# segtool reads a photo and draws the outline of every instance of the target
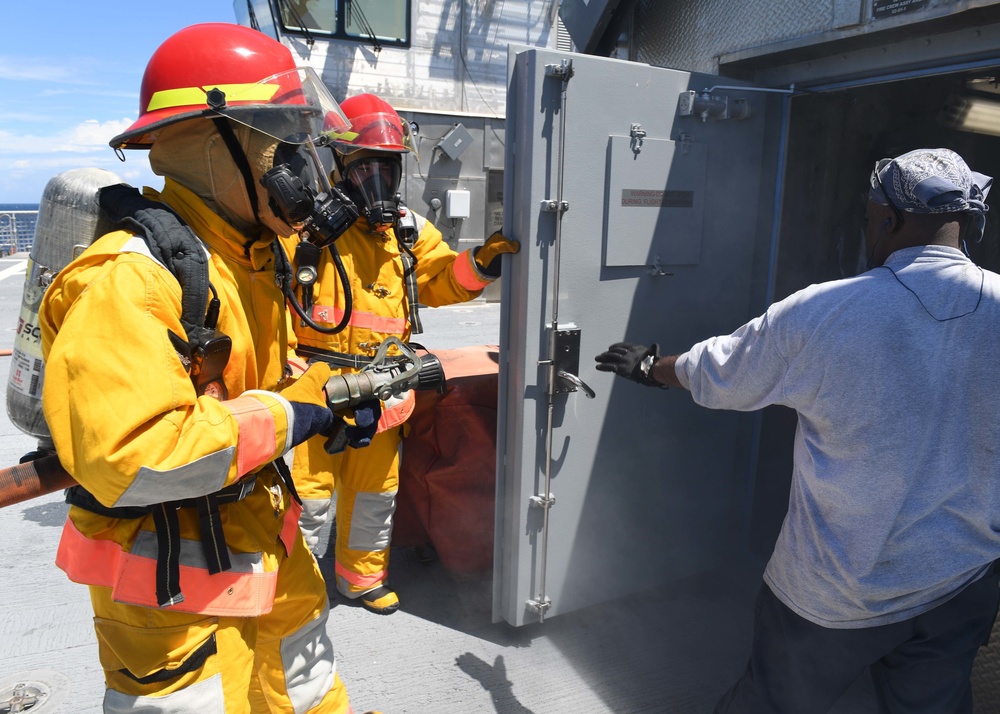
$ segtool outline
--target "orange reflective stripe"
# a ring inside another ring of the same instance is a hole
[[[109,540],[87,539],[76,527],[72,520],[66,519],[56,554],[56,565],[65,572],[71,581],[83,584],[110,587],[114,586],[123,551],[119,543]]]
[[[112,588],[112,598],[119,603],[157,608],[155,591],[156,573],[156,559],[125,552],[121,545],[113,541],[87,538],[76,528],[71,519],[66,520],[57,552],[56,563],[73,582]],[[265,614],[271,610],[276,589],[277,572],[263,572],[258,566],[247,572],[228,571],[212,575],[204,568],[181,563],[180,579],[185,601],[165,609],[215,616],[251,617]]]
[[[352,585],[358,587],[369,587],[377,585],[386,580],[387,574],[385,570],[372,575],[360,575],[350,571],[344,567],[337,561],[335,567],[336,574]]]
[[[237,446],[237,462],[238,474],[242,476],[260,466],[273,460],[277,446],[276,435],[277,430],[273,413],[262,401],[252,396],[245,396],[223,402],[236,419],[239,426],[239,436]]]
[[[301,503],[291,497],[288,509],[287,509],[284,514],[280,538],[285,547],[286,554],[291,554],[294,545],[300,531],[299,526],[299,519],[303,508]]]
[[[289,357],[287,362],[292,371],[293,376],[298,377],[308,369],[308,362],[305,360],[296,356],[294,357]]]
[[[401,336],[406,328],[406,318],[386,317],[367,312],[353,311],[348,324],[353,327],[370,329],[377,332]],[[317,322],[336,324],[343,318],[343,310],[337,307],[316,304],[313,308],[312,319]]]
[[[211,576],[206,569],[180,565],[180,582],[185,601],[166,609],[216,616],[251,617],[265,614],[271,610],[276,589],[276,572],[237,573],[226,571]],[[113,591],[113,599],[117,602],[155,608],[157,604],[155,589],[156,563],[155,559],[127,556],[120,578]]]
[[[460,286],[471,292],[480,291],[491,283],[493,279],[484,279],[474,263],[471,249],[465,251],[458,255],[453,263],[452,267],[456,280]]]
[[[383,410],[378,423],[377,432],[382,432],[404,423],[412,414],[415,408],[415,395],[413,390],[407,390],[399,402],[387,404],[387,408]]]

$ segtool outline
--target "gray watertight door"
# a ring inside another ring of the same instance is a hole
[[[505,265],[502,289],[501,348],[493,618],[518,626],[721,567],[746,553],[755,418],[696,407],[686,393],[646,388],[595,370],[594,356],[616,341],[656,342],[668,354],[714,334],[731,332],[763,308],[767,295],[783,96],[743,87],[728,79],[544,49],[510,53],[504,210],[504,231],[521,242],[521,251]]]

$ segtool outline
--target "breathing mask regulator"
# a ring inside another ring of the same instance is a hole
[[[275,150],[273,167],[262,176],[261,183],[266,189],[270,198],[269,204],[272,210],[292,226],[296,226],[301,237],[317,248],[323,248],[336,240],[357,220],[359,213],[355,205],[340,187],[329,185],[324,171],[317,172],[316,167],[321,165],[313,145],[309,145],[306,156],[303,152],[303,147],[281,143]]]
[[[348,306],[341,322],[333,328],[320,327],[310,316],[313,301],[312,290],[318,276],[318,268],[323,249],[330,249],[343,284],[348,285],[346,271],[333,244],[359,218],[359,210],[341,187],[330,184],[315,149],[315,145],[310,144],[307,153],[303,153],[302,147],[290,144],[280,144],[275,151],[273,167],[262,176],[261,183],[268,192],[270,208],[288,223],[298,229],[300,240],[294,255],[295,280],[302,288],[301,302],[296,298],[290,280],[284,280],[283,287],[286,297],[302,321],[316,331],[329,334],[341,331],[349,321],[351,298],[347,296]],[[286,264],[285,273],[291,273],[290,269]]]
[[[281,144],[275,151],[274,166],[262,176],[261,183],[268,192],[270,208],[298,231],[300,241],[295,248],[294,270],[279,243],[275,244],[278,271],[282,276],[282,289],[288,302],[304,324],[314,330],[326,334],[336,334],[346,328],[352,312],[352,300],[349,288],[345,290],[345,310],[341,321],[333,327],[323,327],[311,318],[313,303],[313,286],[318,278],[319,264],[324,248],[330,251],[342,285],[349,286],[349,276],[333,243],[359,218],[359,210],[342,187],[331,184],[312,144],[305,155],[299,146]],[[292,277],[294,273],[294,280],[301,288],[301,300],[296,297]]]
[[[340,105],[340,111],[327,117],[321,132],[305,145],[300,142],[284,142],[274,152],[273,165],[260,179],[267,191],[271,209],[298,232],[301,238],[294,257],[294,277],[301,289],[301,300],[296,299],[289,278],[284,286],[286,297],[305,326],[324,334],[340,333],[350,321],[352,307],[350,281],[334,242],[362,215],[373,233],[382,234],[394,227],[403,234],[404,250],[412,260],[405,237],[414,232],[405,223],[410,216],[402,204],[399,190],[402,173],[402,153],[416,153],[411,137],[409,124],[403,121],[387,102],[373,95],[361,94],[349,98]],[[313,288],[318,277],[318,266],[324,249],[330,252],[345,294],[344,313],[339,323],[330,327],[321,326],[312,319]],[[328,147],[335,165],[341,181],[332,185],[328,177],[332,174],[319,158],[318,151]],[[291,277],[292,271],[285,256],[286,273]]]
[[[301,289],[300,299],[286,295],[303,324],[321,333],[334,334],[342,331],[349,321],[352,309],[350,280],[334,242],[363,215],[372,233],[381,234],[392,228],[407,234],[414,232],[416,227],[412,216],[402,204],[399,188],[402,171],[402,159],[397,155],[359,156],[344,166],[336,152],[332,152],[343,180],[335,184],[327,183],[325,171],[314,177],[319,160],[304,161],[301,147],[282,145],[275,151],[275,166],[262,177],[261,182],[269,192],[271,209],[297,228],[301,239],[296,248],[294,258],[294,277]],[[312,320],[313,287],[318,277],[319,264],[324,248],[331,253],[345,296],[344,314],[337,326],[325,327]],[[325,183],[325,191],[316,194],[311,186]]]

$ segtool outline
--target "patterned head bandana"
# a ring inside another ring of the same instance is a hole
[[[985,200],[992,183],[992,178],[971,170],[959,155],[949,148],[913,150],[894,159],[881,159],[872,171],[869,198],[879,204],[910,213],[929,214],[968,212],[973,214],[978,232],[977,240],[981,237],[988,209]]]

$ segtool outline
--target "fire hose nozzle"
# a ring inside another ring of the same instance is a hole
[[[409,389],[444,391],[446,381],[441,361],[434,355],[429,353],[419,356],[406,347],[402,360],[378,358],[362,372],[336,375],[330,377],[325,386],[328,405],[335,412],[375,399],[385,400]]]

